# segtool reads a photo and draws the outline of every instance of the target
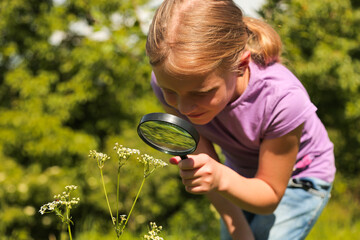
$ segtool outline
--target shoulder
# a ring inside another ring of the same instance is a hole
[[[292,88],[297,87],[301,89],[306,92],[305,88],[303,86],[299,80],[290,70],[280,63],[276,63],[266,67],[263,67],[253,62],[249,64],[251,74],[250,78],[250,82],[254,84],[271,87],[274,86],[284,88]]]
[[[249,94],[258,96],[264,101],[268,101],[268,104],[274,104],[284,98],[291,95],[297,98],[303,98],[308,101],[310,101],[310,98],[306,90],[302,84],[296,76],[282,64],[276,63],[272,65],[266,67],[262,67],[252,62],[250,65],[250,71],[249,90]]]
[[[308,117],[316,112],[316,108],[313,104],[306,90],[302,84],[293,73],[281,64],[277,63],[267,67],[261,67],[251,62],[250,69],[251,73],[250,86],[250,90],[258,96],[258,101],[263,103],[264,108],[262,113],[263,115],[263,134],[264,138],[269,138],[281,136],[291,131],[301,124],[305,122]]]

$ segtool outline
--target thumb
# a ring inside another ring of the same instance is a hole
[[[170,157],[169,162],[174,165],[178,165],[178,164],[181,160],[181,158],[177,156],[171,158]]]

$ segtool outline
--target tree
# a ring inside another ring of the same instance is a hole
[[[360,23],[360,5],[358,0],[296,0],[292,1],[284,0],[269,0],[260,13],[278,32],[281,36],[284,44],[284,53],[285,63],[290,67],[303,83],[307,89],[313,101],[318,108],[318,115],[323,121],[335,146],[336,162],[337,167],[342,173],[352,176],[356,175],[360,169],[360,147],[360,134],[357,130],[360,126],[360,32],[358,27]]]
[[[43,204],[53,200],[53,195],[63,191],[66,185],[77,185],[81,200],[78,208],[72,211],[75,227],[74,235],[89,231],[102,237],[112,230],[96,163],[88,159],[89,149],[105,152],[115,159],[115,153],[112,149],[115,142],[161,157],[167,157],[145,146],[136,134],[136,125],[143,114],[162,110],[149,85],[151,69],[145,54],[146,23],[142,17],[154,11],[145,0],[3,0],[0,3],[0,210],[0,235],[6,239],[48,239],[50,234],[59,235],[57,220],[37,213]],[[148,221],[157,221],[167,229],[174,229],[187,223],[186,227],[180,231],[185,236],[187,231],[193,231],[214,233],[216,222],[203,197],[187,195],[181,186],[176,167],[169,168],[152,177],[143,190],[137,205],[138,217],[129,220],[129,229],[135,231],[147,226]],[[130,208],[138,186],[137,177],[142,174],[142,168],[124,168],[121,177],[121,213]],[[107,181],[110,201],[114,201],[117,190],[112,182],[116,174],[117,160],[108,163],[104,168]],[[203,209],[202,214],[192,218],[197,209]],[[206,235],[196,238],[206,239]],[[167,227],[167,222],[173,226]]]
[[[109,133],[120,133],[124,122],[134,122],[137,110],[143,108],[138,103],[149,88],[144,79],[148,77],[150,72],[144,52],[144,35],[141,31],[139,22],[136,17],[132,1],[69,1],[56,5],[51,1],[17,1],[2,1],[2,17],[0,21],[1,41],[0,83],[1,115],[1,136],[6,143],[3,150],[7,156],[32,160],[40,157],[51,158],[47,163],[51,165],[60,161],[64,163],[63,153],[75,155],[96,144],[103,144],[104,138]],[[78,139],[75,146],[73,139]]]
[[[0,215],[2,219],[0,235],[13,237],[17,239],[29,239],[28,233],[39,240],[42,231],[38,231],[41,221],[36,213],[41,203],[51,198],[51,194],[85,175],[81,169],[86,165],[88,150],[105,148],[108,138],[115,135],[123,135],[129,126],[135,127],[136,121],[146,110],[155,108],[148,99],[151,91],[148,82],[150,71],[144,51],[145,35],[141,29],[141,22],[135,11],[146,1],[114,0],[99,1],[71,0],[64,1],[40,0],[1,0],[0,5],[0,155],[2,163],[0,167],[0,192],[1,206]]]

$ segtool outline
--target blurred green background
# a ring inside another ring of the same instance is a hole
[[[151,90],[149,82],[151,70],[145,54],[145,45],[148,22],[154,11],[154,4],[143,0],[0,0],[0,239],[60,239],[61,225],[55,215],[41,215],[37,212],[43,204],[53,200],[53,195],[61,193],[66,185],[76,184],[80,188],[75,192],[81,199],[80,205],[72,211],[74,226],[73,235],[75,239],[115,239],[103,193],[96,161],[88,159],[89,150],[101,151],[115,158],[112,148],[116,142],[166,160],[170,157],[150,149],[136,135],[136,126],[141,116],[149,112],[162,111]],[[282,37],[284,45],[283,62],[296,74],[306,87],[335,145],[338,172],[332,198],[308,239],[356,239],[360,232],[360,179],[358,175],[360,168],[360,63],[360,1],[354,0],[268,0],[258,14],[274,27]],[[124,239],[138,239],[147,231],[149,222],[153,221],[164,227],[163,235],[165,239],[218,239],[218,217],[204,196],[191,195],[185,192],[179,179],[176,167],[168,166],[149,177],[142,192]],[[121,172],[121,212],[127,213],[141,181],[142,167],[134,161]],[[117,161],[108,161],[104,169],[111,202],[115,202],[116,192],[115,186]]]

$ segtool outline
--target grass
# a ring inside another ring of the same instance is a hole
[[[349,239],[359,239],[360,233],[360,208],[358,191],[360,182],[359,179],[347,180],[338,175],[334,184],[333,196],[324,210],[318,221],[308,236],[307,240],[313,240],[324,239],[328,240]]]
[[[360,233],[360,196],[359,191],[360,179],[347,180],[339,176],[337,176],[331,198],[327,206],[312,230],[306,240],[315,240],[324,239],[328,240],[349,239],[359,239]],[[199,230],[181,227],[185,224],[180,222],[178,223],[172,223],[178,226],[169,231],[166,227],[160,235],[166,240],[178,240],[183,239],[196,240],[201,239],[218,240],[220,236],[213,232],[206,235],[203,231],[199,237]],[[114,239],[114,234],[112,231],[108,234],[100,233],[94,229],[92,232],[82,232],[77,235],[76,240],[98,240],[96,239],[110,240]],[[125,232],[123,238],[127,240],[140,240],[142,235],[147,233],[144,229],[143,234],[135,235],[130,232]]]
[[[310,240],[327,239],[327,240],[350,239],[358,239],[360,235],[360,219],[358,216],[360,207],[358,206],[356,202],[347,202],[350,204],[345,204],[340,201],[331,201],[326,208],[311,232],[310,233],[307,239]]]

